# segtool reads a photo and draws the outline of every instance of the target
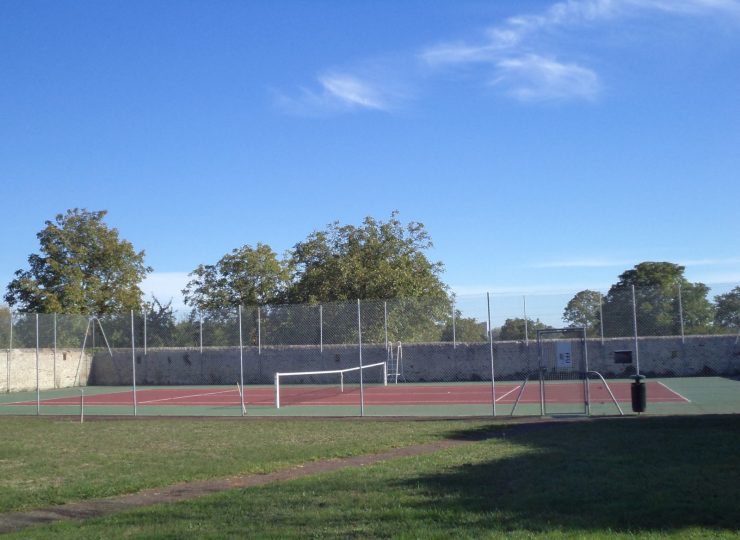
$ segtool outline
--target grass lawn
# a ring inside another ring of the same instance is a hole
[[[269,472],[307,461],[364,454],[443,438],[462,425],[473,427],[484,425],[484,422],[435,421],[421,422],[368,422],[329,420],[203,420],[171,419],[74,422],[47,418],[0,418],[0,512],[27,509],[78,500],[132,492],[148,487],[164,486],[184,481],[222,477],[237,474]]]
[[[338,538],[476,538],[505,536],[514,538],[713,537],[740,538],[740,468],[737,461],[740,444],[740,417],[736,416],[608,419],[594,422],[559,423],[453,448],[423,457],[408,458],[255,488],[230,491],[189,502],[158,506],[82,523],[65,523],[25,531],[9,538],[153,538],[295,537]],[[488,426],[459,423],[457,435],[468,436]]]

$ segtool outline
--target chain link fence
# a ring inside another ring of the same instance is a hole
[[[66,400],[64,390],[90,395],[89,411],[113,414],[199,414],[205,406],[209,414],[244,414],[247,406],[268,408],[272,406],[271,388],[278,373],[312,372],[286,383],[296,385],[323,385],[332,383],[339,372],[343,383],[358,384],[362,365],[384,364],[387,369],[368,372],[362,381],[383,384],[388,372],[393,385],[483,388],[476,403],[459,402],[479,408],[460,409],[480,415],[498,408],[498,413],[537,414],[535,408],[517,407],[516,398],[527,400],[525,388],[544,380],[551,382],[579,380],[543,366],[543,351],[560,351],[543,344],[543,332],[555,340],[552,328],[583,328],[583,377],[593,378],[596,385],[622,387],[637,373],[656,383],[654,412],[675,412],[677,402],[690,412],[740,412],[740,314],[740,286],[626,287],[609,290],[547,295],[482,294],[450,297],[352,301],[317,304],[250,306],[178,313],[169,308],[96,317],[56,314],[22,314],[0,309],[0,348],[5,351],[5,365],[0,371],[0,413],[69,412],[78,402]],[[454,414],[458,403],[437,397],[433,411]],[[413,407],[398,414],[423,414],[424,401],[418,398]],[[194,399],[182,388],[193,388],[192,395],[210,398]],[[411,403],[411,398],[399,396],[399,403]],[[630,400],[624,392],[613,400]],[[611,411],[605,398],[604,411]]]

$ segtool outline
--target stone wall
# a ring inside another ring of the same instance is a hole
[[[139,349],[133,357],[131,350],[114,350],[112,358],[107,352],[95,354],[90,375],[90,385],[128,385],[132,383],[133,364],[135,361],[137,385],[235,384],[240,378],[240,352],[238,348],[205,348],[202,354],[196,349],[149,349],[146,356]],[[740,350],[735,336],[691,336],[682,341],[680,337],[645,337],[638,340],[640,371],[649,376],[667,376],[740,375]],[[490,346],[486,343],[472,344],[433,343],[403,345],[403,376],[407,382],[491,380]],[[324,346],[323,353],[315,346],[262,347],[260,355],[256,347],[245,347],[242,352],[245,384],[272,384],[275,373],[344,369],[359,365],[358,346]],[[615,338],[603,340],[587,339],[589,368],[607,377],[624,377],[635,373],[635,344],[632,338]],[[497,379],[521,379],[526,372],[536,372],[538,364],[537,343],[532,341],[528,345],[523,342],[494,342],[494,365]],[[366,345],[362,351],[364,365],[387,360],[384,346]],[[615,351],[633,351],[633,364],[615,364]],[[291,382],[317,382],[316,377],[293,378]],[[378,377],[379,371],[366,376],[371,380]],[[580,361],[576,346],[573,346],[575,360]],[[349,374],[345,380],[352,382],[356,376]]]
[[[39,365],[38,383],[41,390],[86,385],[92,358],[90,354],[86,352],[82,357],[80,349],[57,349],[55,356],[53,349],[39,349],[38,361]],[[36,361],[36,349],[6,349],[0,355],[0,392],[10,392],[32,390],[37,389]]]

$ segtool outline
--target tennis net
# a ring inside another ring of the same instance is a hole
[[[281,407],[281,383],[283,394],[283,401],[289,400],[290,404],[300,404],[310,401],[315,401],[322,397],[345,393],[345,375],[359,372],[359,388],[368,383],[379,382],[387,387],[387,367],[385,361],[368,365],[336,370],[279,373],[275,372],[275,404],[277,409]],[[306,383],[307,379],[314,381],[316,377],[328,382],[322,384]],[[299,380],[285,388],[285,380],[293,378]]]

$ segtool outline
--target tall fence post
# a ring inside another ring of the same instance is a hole
[[[685,343],[684,320],[683,314],[682,299],[682,290],[680,282],[678,285],[678,294],[679,310],[680,328],[682,343]]]
[[[136,366],[135,343],[134,311],[132,309],[130,312],[131,326],[131,338],[132,360],[132,382],[133,404],[133,412],[134,416],[137,416],[137,401],[136,378]]]
[[[528,347],[529,342],[528,335],[528,323],[526,305],[526,295],[523,295],[523,312],[524,316],[525,338],[525,343]]]
[[[388,332],[387,309],[387,301],[384,301],[384,335],[386,354],[386,361],[390,360],[390,354],[388,336]]]
[[[320,334],[319,332],[320,342],[320,354],[323,354],[323,305],[319,304],[319,326]]]
[[[494,362],[493,339],[493,335],[491,323],[490,308],[490,295],[487,291],[487,315],[488,327],[489,345],[490,353],[491,375],[491,387],[493,416],[496,417],[496,401],[495,378]]]
[[[239,346],[240,368],[240,395],[241,415],[244,416],[246,411],[245,407],[244,398],[244,374],[243,351],[242,323],[242,309],[240,303],[238,310],[239,338]]]
[[[452,306],[452,331],[453,345],[453,349],[456,349],[456,315],[455,310],[456,312],[456,306],[454,298],[453,297]]]
[[[53,315],[53,376],[52,387],[56,389],[56,375],[57,353],[57,315],[55,312]]]
[[[600,327],[601,345],[604,346],[604,330],[603,307],[603,296],[599,292],[599,317]]]
[[[37,415],[40,415],[40,378],[39,370],[40,372],[39,359],[39,316],[37,312],[35,315],[36,347],[35,349],[36,365],[36,411]]]
[[[199,339],[200,353],[202,356],[203,352],[203,322],[202,311],[199,310]]]
[[[9,339],[7,355],[6,359],[7,381],[7,392],[10,393],[11,389],[10,375],[11,373],[11,362],[13,343],[12,345],[13,333],[13,312],[9,310],[9,319],[10,323],[9,334]]]
[[[147,313],[146,309],[143,309],[143,353],[145,357],[147,354]]]
[[[360,384],[360,416],[364,417],[364,395],[363,372],[362,345],[361,315],[361,302],[358,298],[357,303],[358,331],[359,362]]]
[[[258,325],[258,355],[261,355],[261,310],[259,306],[257,309],[257,313],[258,317],[257,319]]]
[[[638,327],[637,318],[637,310],[636,301],[635,286],[633,285],[631,286],[632,292],[633,314],[633,321],[634,343],[635,348],[636,370],[636,374],[640,375],[639,354]]]

